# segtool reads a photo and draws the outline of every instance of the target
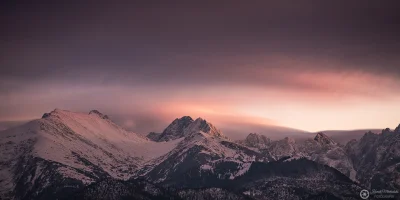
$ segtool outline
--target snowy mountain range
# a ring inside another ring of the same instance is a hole
[[[393,131],[386,129],[381,134],[367,133],[359,140],[352,140],[345,145],[339,144],[323,133],[317,133],[313,139],[298,141],[289,137],[274,141],[260,134],[251,133],[242,141],[232,141],[211,123],[202,118],[194,119],[188,116],[176,119],[161,133],[152,132],[145,137],[120,127],[99,111],[93,110],[88,113],[80,113],[56,109],[41,118],[13,128],[0,132],[0,199],[344,199],[359,199],[359,192],[363,189],[400,189],[400,126]]]

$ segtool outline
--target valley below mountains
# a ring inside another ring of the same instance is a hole
[[[127,199],[139,199],[143,200],[162,199],[220,200],[251,199],[257,200],[278,199],[319,199],[360,199],[360,190],[400,190],[400,126],[393,130],[385,129],[379,134],[367,132],[358,140],[352,140],[344,144],[338,143],[322,132],[315,134],[314,138],[298,141],[289,137],[279,140],[272,140],[261,134],[251,133],[243,140],[234,141],[225,136],[216,126],[201,118],[193,119],[188,116],[177,118],[161,133],[151,132],[146,137],[127,130],[116,124],[107,116],[95,110],[85,114],[57,109],[49,113],[45,113],[42,118],[0,132],[0,199],[26,200],[63,199],[108,199],[112,200]]]

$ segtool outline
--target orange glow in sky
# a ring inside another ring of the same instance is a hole
[[[251,80],[244,82],[232,80],[216,84],[160,85],[147,86],[133,85],[120,85],[94,86],[78,85],[73,87],[63,84],[39,85],[34,90],[28,90],[20,93],[16,92],[1,96],[8,101],[8,108],[14,111],[9,113],[1,113],[0,119],[9,121],[38,118],[43,113],[58,108],[87,112],[91,109],[98,109],[110,115],[130,115],[139,113],[162,121],[168,122],[185,115],[204,118],[217,124],[241,123],[283,126],[308,131],[315,131],[331,129],[352,129],[393,127],[400,122],[400,81],[388,75],[384,76],[356,71],[335,72],[325,71],[306,71],[299,70],[291,71],[284,68],[276,68],[265,70],[256,67],[245,69],[241,76]],[[138,123],[131,119],[127,119],[122,123],[128,127],[133,127]],[[281,82],[278,84],[263,81],[264,76],[266,79],[272,77]],[[29,96],[30,101],[25,101],[25,96]],[[247,77],[254,74],[254,79]]]

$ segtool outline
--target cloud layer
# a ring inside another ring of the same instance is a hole
[[[156,131],[161,129],[176,117],[187,115],[206,117],[221,125],[246,123],[287,126],[310,131],[331,129],[381,128],[397,124],[400,119],[400,70],[399,5],[394,1],[365,1],[359,2],[335,1],[330,3],[319,1],[286,2],[258,1],[247,3],[240,1],[228,1],[192,3],[164,2],[111,4],[101,1],[94,3],[64,4],[44,1],[36,4],[3,3],[0,21],[2,31],[0,36],[5,39],[0,46],[0,108],[0,121],[10,121],[31,119],[57,107],[70,110],[85,111],[95,108],[107,113],[126,126],[141,132]]]

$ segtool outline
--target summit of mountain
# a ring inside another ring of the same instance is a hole
[[[220,137],[225,137],[220,130],[215,127],[214,125],[202,118],[198,118],[194,120],[189,116],[183,116],[183,117],[175,119],[162,133],[158,133],[152,132],[147,135],[148,138],[154,141],[160,142],[173,140],[185,137],[193,133],[201,132],[206,133],[213,136]]]

